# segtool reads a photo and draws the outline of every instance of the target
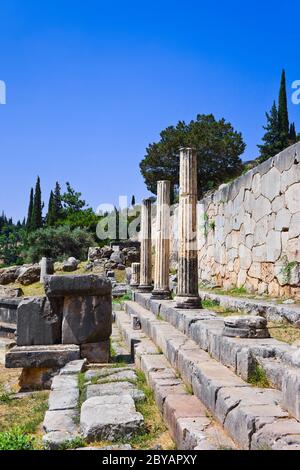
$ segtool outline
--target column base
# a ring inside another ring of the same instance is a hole
[[[155,290],[155,288],[152,292],[151,299],[156,300],[170,300],[171,298],[171,292],[168,290]]]
[[[139,285],[140,284],[130,284],[129,286],[130,288],[135,290],[138,289]]]
[[[139,291],[137,292],[144,293],[148,293],[152,291],[153,290],[153,286],[151,285],[139,285],[137,289]]]
[[[176,303],[175,308],[190,309],[201,309],[202,305],[201,300],[199,296],[191,296],[177,295],[174,299]]]

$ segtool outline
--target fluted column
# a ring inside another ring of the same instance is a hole
[[[140,263],[136,262],[131,264],[132,272],[130,285],[132,288],[136,288],[139,286],[140,282]]]
[[[144,292],[150,292],[152,289],[152,267],[151,244],[151,206],[152,204],[150,199],[143,199],[141,206],[141,243],[140,266],[140,280],[139,291]]]
[[[197,157],[193,148],[180,148],[180,176],[179,199],[179,220],[178,227],[179,231],[178,244],[178,285],[176,298],[175,298],[177,308],[201,308],[201,302],[198,292],[197,231],[196,233],[197,225],[196,215],[197,203]]]
[[[170,239],[170,181],[157,181],[157,204],[155,244],[155,255],[154,278],[154,289],[151,296],[155,299],[170,299],[169,276]]]

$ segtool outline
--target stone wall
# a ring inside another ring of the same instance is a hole
[[[201,283],[215,285],[228,290],[235,287],[244,287],[250,292],[275,296],[300,298],[300,142],[285,150],[276,156],[257,166],[231,183],[222,186],[198,202],[198,225],[197,229],[198,245],[199,279]],[[171,271],[177,269],[178,239],[178,204],[171,207],[171,230],[170,263]],[[152,229],[155,235],[155,207]]]
[[[229,184],[220,186],[218,190],[198,202],[199,275],[202,282],[209,282],[228,289],[235,287],[244,287],[250,291],[273,296],[288,296],[300,298],[300,142],[285,150],[274,157],[259,165]]]

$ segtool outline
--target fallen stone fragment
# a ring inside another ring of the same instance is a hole
[[[80,425],[83,436],[89,441],[102,439],[111,441],[125,437],[129,438],[141,430],[144,422],[143,416],[135,410],[134,401],[130,395],[122,395],[118,396],[112,395],[110,396],[94,397],[90,398],[83,403],[81,410]]]
[[[269,338],[270,336],[269,332],[267,328],[267,321],[264,317],[256,316],[244,315],[246,316],[229,316],[224,319],[224,328],[222,334],[223,336],[245,338]]]

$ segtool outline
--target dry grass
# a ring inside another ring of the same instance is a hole
[[[21,371],[20,369],[7,369],[2,365],[0,365],[0,431],[8,431],[17,426],[21,428],[25,434],[29,434],[38,437],[42,434],[41,426],[47,406],[49,392],[45,391],[37,392],[24,398],[12,399],[9,395],[18,391],[18,381]]]
[[[285,324],[273,321],[269,321],[271,322],[268,322],[268,327],[271,337],[276,339],[287,343],[290,344],[294,343],[296,341],[300,341],[300,329],[288,324]]]

